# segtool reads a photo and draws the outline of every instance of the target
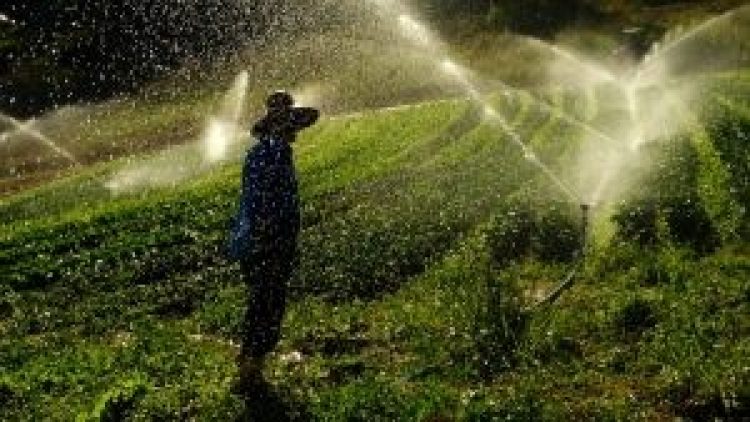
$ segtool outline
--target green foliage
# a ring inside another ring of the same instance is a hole
[[[750,238],[750,224],[748,224],[747,211],[750,207],[750,180],[747,176],[750,172],[750,153],[746,148],[750,135],[750,111],[738,103],[734,103],[725,98],[720,98],[714,109],[707,112],[710,116],[710,121],[708,125],[708,131],[730,175],[730,188],[740,207],[741,231],[740,235],[745,239]]]
[[[489,380],[494,376],[502,372],[511,370],[516,362],[516,352],[519,346],[523,342],[529,316],[524,310],[520,290],[511,276],[506,275],[487,280],[487,286],[484,292],[486,299],[485,307],[478,313],[476,321],[477,327],[474,335],[478,350],[479,362],[479,374],[484,380]]]
[[[666,142],[654,158],[660,171],[643,184],[650,188],[615,212],[618,234],[611,243],[593,248],[573,287],[553,305],[531,313],[528,308],[570,271],[581,245],[580,208],[567,202],[496,126],[483,123],[473,108],[454,100],[325,122],[302,138],[296,148],[304,208],[301,265],[294,281],[282,341],[267,363],[273,403],[307,420],[634,420],[731,418],[747,410],[750,294],[748,250],[743,238],[719,238],[723,196],[745,205],[745,166],[738,154],[743,122],[728,112],[705,132],[714,146],[702,155],[694,142]],[[99,184],[122,163],[112,163],[1,201],[0,211],[0,420],[70,420],[76,418],[142,420],[227,420],[258,410],[229,394],[245,298],[237,269],[222,257],[228,219],[234,210],[239,168],[232,164],[185,186],[107,197]],[[496,98],[495,104],[550,168],[559,169],[580,134],[526,98]],[[566,109],[576,102],[562,95],[556,103]],[[716,163],[732,163],[725,172]],[[721,183],[699,187],[710,179]]]
[[[409,406],[409,400],[399,388],[384,380],[372,379],[366,379],[351,384],[330,394],[334,394],[334,397],[327,397],[321,402],[334,406],[330,408],[316,409],[318,413],[330,415],[334,420],[367,421],[375,421],[398,420]],[[341,402],[342,406],[334,405]]]
[[[75,421],[85,422],[90,420],[112,422],[121,421],[132,417],[133,408],[136,404],[136,401],[146,394],[147,388],[142,380],[132,379],[124,382],[120,385],[109,390],[98,399],[94,408],[89,415],[79,415]]]
[[[640,298],[634,298],[625,305],[622,309],[618,310],[613,319],[613,325],[620,335],[638,334],[644,330],[651,328],[656,325],[657,319],[653,306],[650,302]]]
[[[644,182],[654,188],[633,193],[635,198],[619,209],[614,218],[618,226],[618,233],[621,238],[636,241],[645,246],[667,241],[689,246],[699,253],[706,254],[713,252],[723,243],[729,242],[741,234],[742,197],[737,195],[738,190],[733,185],[742,183],[744,177],[738,172],[733,175],[726,170],[734,166],[721,164],[720,154],[713,146],[709,146],[704,131],[695,136],[701,140],[680,138],[674,139],[672,144],[653,149],[654,156],[658,157],[656,169]]]
[[[615,216],[613,216],[613,221],[617,224],[618,234],[621,238],[628,240],[633,240],[642,246],[655,245],[659,238],[658,223],[658,211],[657,207],[653,202],[647,201],[634,201],[621,208]]]
[[[512,201],[511,205],[507,205],[505,211],[495,216],[487,235],[494,260],[500,268],[524,258],[532,256],[546,262],[564,262],[573,260],[579,252],[582,245],[580,219],[576,214],[577,206],[564,203],[540,203],[536,200],[528,198]]]

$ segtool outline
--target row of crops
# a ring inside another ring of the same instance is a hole
[[[583,273],[586,280],[552,310],[528,315],[525,308],[565,274],[575,258],[580,241],[577,211],[522,154],[496,125],[482,121],[479,110],[462,101],[448,101],[324,122],[299,141],[297,152],[303,200],[302,254],[282,343],[268,374],[279,387],[279,405],[300,417],[347,420],[509,417],[522,418],[598,417],[721,414],[747,406],[748,373],[741,368],[747,325],[735,325],[748,310],[747,262],[739,239],[747,239],[746,222],[710,210],[700,175],[706,159],[687,138],[653,148],[661,162],[647,178],[654,188],[616,211],[616,238],[598,252]],[[239,169],[234,165],[181,187],[109,198],[99,183],[114,163],[2,201],[0,261],[0,417],[11,420],[68,419],[222,419],[242,412],[243,404],[228,393],[244,294],[237,269],[223,258],[225,228],[236,203]],[[750,119],[732,108],[745,106],[727,95],[711,102],[703,130],[713,146],[711,159],[728,169],[719,194],[746,208],[748,189],[744,139]],[[523,96],[498,96],[492,102],[552,169],[560,169],[565,155],[576,148],[582,130],[561,120],[559,114]],[[602,103],[586,104],[578,113],[594,120],[608,109]],[[554,104],[574,108],[574,96],[557,94],[548,99]],[[720,230],[726,221],[735,224],[727,237]],[[732,406],[718,406],[726,394],[734,397]]]

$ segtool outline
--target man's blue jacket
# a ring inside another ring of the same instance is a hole
[[[229,245],[229,255],[231,259],[239,261],[243,260],[264,259],[269,255],[293,253],[295,249],[300,226],[300,218],[298,188],[294,167],[292,150],[288,141],[272,134],[259,134],[258,143],[249,150],[243,167],[242,184],[239,210],[231,225]]]

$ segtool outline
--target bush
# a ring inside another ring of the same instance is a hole
[[[486,235],[487,240],[493,262],[499,267],[505,267],[511,265],[521,258],[529,255],[531,251],[533,225],[534,227],[533,215],[528,208],[522,207],[513,207],[506,212],[497,216],[494,218]]]
[[[4,416],[4,410],[9,411],[18,405],[20,401],[20,396],[10,384],[0,379],[0,417]]]
[[[323,398],[317,405],[318,409],[313,409],[313,414],[326,415],[326,419],[333,420],[362,421],[374,421],[397,420],[409,405],[409,401],[402,392],[389,382],[378,379],[365,379],[347,385],[339,389],[324,393]]]
[[[579,253],[583,242],[582,231],[575,208],[569,204],[563,204],[557,203],[541,210],[537,222],[537,226],[532,247],[534,255],[544,261],[555,262],[568,262],[573,260]]]
[[[677,136],[660,145],[653,145],[648,152],[655,160],[651,170],[644,178],[639,188],[630,192],[632,196],[630,202],[622,207],[615,217],[620,237],[629,240],[636,240],[643,245],[668,241],[689,247],[701,254],[711,253],[725,240],[736,234],[738,215],[738,209],[730,182],[731,177],[725,173],[726,167],[718,149],[714,147],[715,140],[706,138],[701,131]]]
[[[644,200],[632,203],[623,207],[613,216],[613,220],[617,226],[617,233],[620,238],[624,240],[631,240],[642,246],[653,245],[657,243],[658,239],[658,229],[657,225],[658,209],[656,202]]]
[[[750,116],[742,116],[736,105],[727,102],[716,109],[707,127],[714,145],[719,152],[731,176],[731,188],[734,198],[742,208],[743,216],[745,222],[741,234],[744,239],[750,238],[750,224],[748,224],[747,211],[750,207],[750,153],[747,146],[750,141]]]
[[[720,245],[720,236],[713,224],[710,217],[698,200],[689,198],[683,199],[673,199],[668,201],[664,206],[665,219],[668,227],[670,236],[672,240],[678,243],[690,246],[697,252],[703,254],[707,254],[716,250]]]
[[[579,253],[582,241],[580,224],[575,215],[575,207],[569,204],[561,203],[553,203],[545,205],[537,205],[532,208],[531,202],[523,205],[509,205],[504,212],[495,216],[486,233],[486,237],[493,261],[499,267],[505,267],[514,263],[525,257],[534,257],[546,262],[568,262],[574,259]]]
[[[508,277],[502,277],[492,280],[488,280],[485,307],[481,309],[477,318],[476,340],[479,354],[479,374],[482,379],[489,379],[495,374],[510,369],[514,366],[516,349],[522,340],[527,328],[528,316],[524,311],[520,291],[515,281]]]
[[[613,319],[613,324],[617,332],[622,335],[639,334],[647,329],[652,328],[657,324],[657,318],[652,303],[641,298],[635,298],[628,303],[617,312]]]

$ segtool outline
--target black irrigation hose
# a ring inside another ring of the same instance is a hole
[[[586,260],[588,230],[589,222],[589,214],[591,206],[587,204],[581,204],[582,217],[581,224],[581,235],[582,243],[578,261],[562,282],[560,283],[540,301],[531,307],[530,311],[533,312],[543,307],[553,303],[568,289],[574,284],[578,272],[581,266],[582,267]]]
[[[536,311],[543,307],[553,303],[568,289],[573,285],[580,266],[581,266],[584,261],[582,258],[568,274],[563,281],[556,286],[547,296],[533,306],[530,310],[532,312]]]

